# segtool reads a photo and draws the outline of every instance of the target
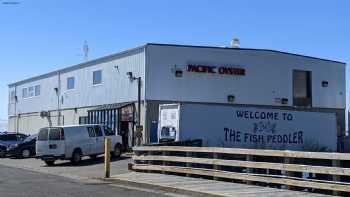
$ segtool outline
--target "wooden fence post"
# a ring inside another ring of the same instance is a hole
[[[167,152],[166,151],[162,151],[162,156],[167,156]],[[164,160],[162,163],[163,166],[166,166],[167,164],[168,163]],[[163,174],[167,174],[166,171],[162,171],[161,173]]]
[[[332,166],[335,167],[341,167],[341,163],[340,160],[332,160]],[[341,181],[341,176],[339,175],[332,175],[332,180],[337,182]],[[338,196],[342,195],[341,194],[341,192],[337,191],[333,191],[332,194]]]
[[[292,164],[294,159],[289,157],[284,157],[284,163],[287,164]],[[287,177],[291,177],[295,174],[293,172],[289,171],[284,171],[284,175],[289,176]],[[282,186],[286,189],[292,190],[294,188],[292,187],[293,186],[287,185]]]
[[[192,153],[190,152],[186,152],[186,157],[191,157],[192,155]],[[192,164],[188,162],[186,162],[186,167],[187,167],[191,168]],[[186,177],[191,177],[191,174],[186,174]]]
[[[246,161],[253,161],[254,159],[255,158],[251,155],[246,155]],[[249,173],[253,173],[253,169],[251,168],[246,168],[246,173],[251,174]],[[251,181],[246,181],[246,184],[248,184],[252,185],[254,183]]]
[[[220,157],[221,156],[217,153],[213,153],[213,159],[219,159]],[[219,165],[215,165],[213,166],[214,170],[221,170],[221,166]],[[218,177],[214,177],[214,180],[220,180],[220,178]]]

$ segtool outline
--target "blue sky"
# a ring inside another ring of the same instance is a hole
[[[79,0],[14,0],[20,2],[16,5],[0,4],[0,119],[7,119],[7,103],[8,95],[7,84],[26,78],[82,62],[82,45],[87,39],[90,49],[90,59],[100,57],[149,42],[221,46],[228,45],[232,37],[238,37],[241,42],[241,47],[273,49],[342,61],[350,63],[350,1],[325,1],[307,0],[276,1],[268,0],[261,1],[205,0],[156,0],[140,1],[98,0],[93,1]]]

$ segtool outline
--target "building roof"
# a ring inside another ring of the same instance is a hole
[[[89,61],[78,64],[61,69],[44,74],[33,77],[12,83],[8,85],[10,87],[23,84],[27,82],[29,82],[48,77],[56,75],[58,73],[63,73],[82,68],[95,65],[99,63],[105,62],[119,57],[131,54],[143,49],[147,46],[151,45],[160,46],[180,47],[199,48],[224,49],[225,50],[236,50],[259,51],[263,51],[268,52],[277,53],[301,57],[314,59],[316,60],[332,62],[342,64],[347,64],[344,62],[338,61],[320,58],[304,55],[286,52],[276,50],[268,49],[243,48],[220,47],[214,46],[207,46],[191,45],[169,44],[151,43],[147,43],[147,44],[134,48],[117,53],[109,55]]]

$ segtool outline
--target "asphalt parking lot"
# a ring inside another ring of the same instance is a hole
[[[10,167],[17,168],[38,172],[62,176],[75,179],[89,179],[100,178],[104,176],[104,160],[103,155],[95,159],[91,159],[88,157],[84,157],[82,161],[79,165],[74,165],[67,161],[56,161],[54,166],[47,166],[44,162],[39,159],[32,158],[26,159],[20,159],[0,158],[0,164],[6,166]],[[111,174],[113,175],[120,174],[128,172],[128,165],[131,161],[131,158],[126,156],[119,157],[121,158],[111,160]]]

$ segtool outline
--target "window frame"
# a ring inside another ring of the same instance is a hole
[[[22,88],[22,97],[23,99],[28,98],[28,88]]]
[[[34,88],[34,96],[36,97],[41,95],[41,85],[40,84],[33,86]]]
[[[75,83],[76,79],[75,81],[75,76],[69,76],[71,77],[67,77],[66,82],[66,89],[67,91],[74,90],[76,88]],[[70,87],[69,83],[70,81],[71,79],[73,83],[73,87]]]
[[[93,70],[92,73],[92,85],[94,86],[98,86],[102,84],[103,82],[103,73],[102,69],[95,69],[97,70]],[[100,79],[99,83],[95,83],[95,73],[98,73],[96,72],[100,72]]]
[[[41,85],[39,84],[35,85],[33,85],[22,88],[22,99],[27,99],[40,96],[41,94]]]

